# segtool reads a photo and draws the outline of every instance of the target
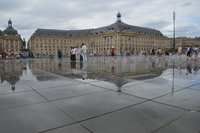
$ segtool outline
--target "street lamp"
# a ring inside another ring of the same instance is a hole
[[[174,21],[173,26],[173,48],[175,51],[175,24],[176,14],[174,10],[173,13],[173,23]]]

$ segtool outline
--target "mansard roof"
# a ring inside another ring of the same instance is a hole
[[[17,29],[16,31],[13,27],[9,27],[2,32],[5,36],[5,34],[10,35],[18,35]]]
[[[163,35],[160,31],[153,29],[142,27],[135,26],[131,25],[129,25],[121,21],[121,15],[119,12],[117,15],[118,20],[114,23],[108,26],[93,29],[79,30],[62,30],[44,29],[37,29],[34,34],[35,35],[52,36],[84,36],[95,35],[103,33],[106,31],[121,31],[128,30],[141,34],[154,35],[159,36],[163,36]]]

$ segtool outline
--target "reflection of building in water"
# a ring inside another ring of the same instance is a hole
[[[125,77],[128,76],[133,76],[147,74],[152,73],[150,74],[161,73],[166,68],[164,64],[166,62],[159,62],[161,67],[158,67],[158,62],[155,62],[154,67],[152,67],[152,62],[147,60],[142,60],[135,58],[127,58],[121,59],[121,57],[115,59],[114,63],[112,63],[112,59],[109,57],[95,58],[97,57],[90,57],[90,59],[89,63],[82,63],[70,62],[68,58],[63,59],[61,62],[57,60],[41,59],[43,60],[35,60],[30,64],[29,65],[30,69],[35,68],[49,72],[57,74],[71,74],[72,70],[71,71],[72,68],[76,70],[86,70],[87,72],[101,74],[107,76],[111,76],[113,75],[112,70],[113,72],[112,68],[114,67],[114,72],[115,76]],[[62,68],[59,67],[59,63],[63,64],[62,65]],[[84,66],[87,64],[87,65],[86,69]]]
[[[53,73],[58,74],[65,74],[70,73],[71,69],[82,70],[83,70],[84,67],[86,71],[92,73],[96,73],[104,75],[109,76],[113,75],[112,70],[114,66],[114,72],[115,76],[120,76],[120,77],[140,75],[147,74],[152,73],[150,74],[158,73],[162,73],[163,70],[166,69],[164,61],[160,61],[158,66],[158,62],[155,61],[154,66],[153,68],[152,66],[152,62],[147,60],[142,60],[138,58],[127,58],[121,59],[121,57],[115,59],[114,63],[112,62],[112,58],[108,57],[97,58],[95,57],[90,57],[90,59],[89,63],[85,63],[85,64],[81,62],[79,63],[74,62],[70,62],[68,58],[63,59],[61,62],[57,60],[41,59],[43,60],[35,60],[30,64],[29,65],[30,69],[35,68]],[[63,64],[62,65],[62,70],[59,66],[59,63]],[[87,65],[86,69],[84,66],[87,64]]]
[[[125,77],[129,76],[133,76],[146,74],[150,74],[160,73],[165,69],[164,65],[161,65],[165,62],[158,62],[154,62],[154,67],[152,67],[152,62],[148,60],[143,60],[139,58],[132,57],[128,58],[126,57],[121,59],[121,57],[115,59],[114,64],[114,66],[112,60],[112,59],[108,57],[109,58],[91,58],[90,60],[92,63],[91,62],[89,66],[88,64],[88,70],[94,72],[101,73],[108,76],[111,75],[113,75],[113,67],[115,76]],[[158,67],[160,66],[164,66],[162,67]],[[158,63],[159,63],[161,64],[159,65]]]
[[[0,73],[1,83],[4,83],[2,82],[7,81],[11,86],[11,90],[14,92],[16,88],[15,89],[15,84],[19,81],[19,77],[22,76],[22,67],[20,62],[18,61],[13,61],[9,60],[7,61],[1,62],[1,69]]]
[[[42,59],[40,60],[34,60],[30,63],[29,64],[29,68],[32,69],[36,68],[42,70],[54,73],[59,74],[61,69],[60,66],[65,68],[69,68],[70,70],[70,62],[63,61],[57,60]]]

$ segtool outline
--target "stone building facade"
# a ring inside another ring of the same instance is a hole
[[[185,37],[179,37],[175,38],[176,49],[177,48],[180,46],[184,48],[188,47],[187,46],[187,45],[195,47],[197,45],[198,48],[200,48],[200,37],[191,38]]]
[[[0,33],[0,52],[4,51],[5,53],[9,53],[11,50],[13,53],[17,53],[16,54],[20,52],[21,51],[19,50],[24,48],[23,44],[23,40],[21,38],[20,34],[18,34],[17,30],[15,30],[12,26],[12,22],[9,18],[8,23],[8,27]]]
[[[164,49],[171,46],[171,40],[162,34],[160,31],[153,29],[141,27],[129,25],[121,21],[121,15],[119,12],[117,15],[117,21],[111,25],[94,29],[76,30],[64,30],[42,29],[37,29],[33,34],[28,42],[28,46],[29,50],[35,54],[48,54],[46,55],[52,54],[57,55],[57,49],[61,49],[64,54],[68,55],[71,47],[80,47],[83,42],[88,48],[88,53],[94,54],[105,53],[106,55],[110,55],[110,50],[113,46],[117,53],[122,53],[126,51],[133,53],[144,51],[148,52],[150,49],[155,48],[155,49],[159,48]]]

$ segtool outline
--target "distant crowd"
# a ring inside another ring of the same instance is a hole
[[[127,50],[123,51],[125,52],[116,53],[116,51],[114,47],[113,46],[110,50],[110,55],[113,56],[124,56],[145,55],[158,56],[158,57],[163,55],[168,56],[171,54],[177,54],[181,60],[181,57],[184,53],[187,57],[187,60],[191,58],[194,54],[195,60],[199,59],[198,57],[199,49],[197,46],[197,45],[193,47],[188,45],[186,48],[182,48],[180,45],[177,50],[178,51],[169,51],[169,49],[168,48],[164,49],[159,48],[157,49],[154,48],[147,51],[140,50],[142,51],[136,50],[135,53],[133,51],[131,52]],[[106,53],[103,51],[97,54],[89,54],[89,53],[86,46],[83,43],[79,48],[77,47],[71,47],[71,50],[69,51],[70,55],[70,60],[73,61],[78,61],[76,60],[83,61],[87,61],[87,56],[106,56]],[[18,54],[14,54],[12,50],[8,53],[7,53],[3,51],[1,53],[1,57],[3,60],[6,59],[26,58],[25,57],[24,55],[20,53]],[[48,55],[49,58],[52,59],[56,58],[61,59],[65,56],[61,50],[59,49],[58,48],[57,55]],[[31,52],[28,53],[30,54],[26,57],[35,57],[33,53]],[[36,57],[47,57],[47,55],[36,55]]]

